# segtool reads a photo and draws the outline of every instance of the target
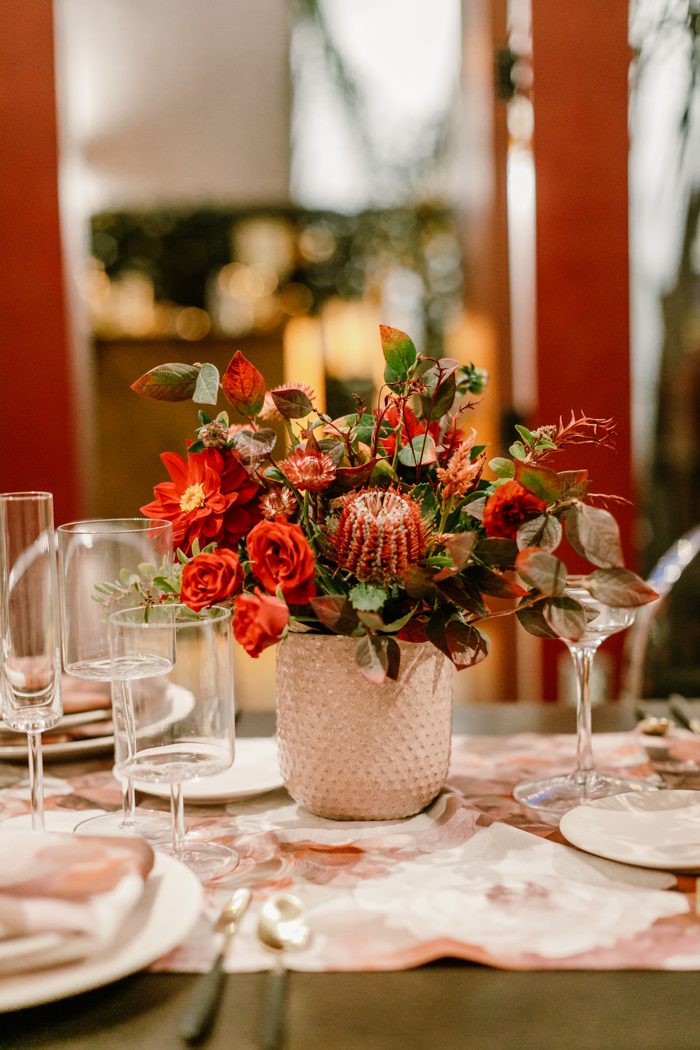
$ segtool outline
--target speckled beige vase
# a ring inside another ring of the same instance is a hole
[[[452,666],[432,645],[402,642],[399,681],[373,685],[359,673],[354,661],[355,638],[291,633],[277,652],[277,730],[280,766],[285,785],[294,799],[315,815],[336,819],[375,820],[403,818],[421,811],[439,792],[447,777],[451,740]]]

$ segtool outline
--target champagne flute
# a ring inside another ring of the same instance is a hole
[[[62,613],[63,665],[66,673],[80,679],[112,682],[113,718],[118,705],[120,692],[128,688],[126,674],[113,680],[110,653],[109,617],[114,611],[134,606],[139,597],[126,581],[132,576],[140,576],[140,566],[158,576],[172,575],[173,553],[172,528],[171,523],[141,518],[131,519],[106,519],[74,522],[58,527],[58,538]],[[154,843],[169,831],[167,821],[156,816],[147,818],[135,812],[135,791],[129,780],[122,782],[122,807],[120,812],[90,818],[79,825],[81,834],[109,835],[114,834],[139,835]],[[135,676],[139,668],[138,663],[131,668]],[[151,670],[148,675],[163,673]]]
[[[513,792],[514,799],[523,805],[538,810],[560,815],[584,802],[630,791],[656,790],[657,785],[642,779],[601,774],[594,769],[592,750],[590,685],[591,671],[596,652],[605,639],[629,627],[635,619],[635,608],[611,607],[592,597],[577,577],[569,577],[565,595],[586,606],[596,614],[588,623],[584,634],[577,641],[563,640],[570,651],[575,666],[577,691],[577,745],[576,768],[572,773],[518,785]]]
[[[131,689],[122,693],[115,726],[117,765],[121,774],[138,781],[171,785],[172,844],[169,849],[159,844],[157,848],[184,862],[204,881],[229,873],[238,863],[237,853],[228,847],[187,837],[184,824],[183,782],[215,775],[230,767],[234,757],[234,709],[230,610],[215,606],[198,613],[181,604],[166,607],[172,618],[157,619],[140,607],[115,613],[111,616],[111,647],[116,676],[120,666],[130,666],[135,653],[164,648],[164,643],[153,643],[154,636],[175,636],[175,666],[160,679],[136,679],[129,682]],[[171,712],[164,717],[160,692],[153,687],[157,682],[173,700]]]
[[[52,494],[43,492],[20,492],[0,494],[0,684],[4,722],[11,730],[27,733],[32,829],[41,831],[45,828],[41,733],[57,724],[62,714],[57,581]]]

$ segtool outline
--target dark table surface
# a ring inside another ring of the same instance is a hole
[[[700,973],[631,971],[503,971],[454,960],[445,960],[413,970],[387,973],[290,974],[286,1050],[586,1050],[694,1050],[700,1046]],[[0,1047],[9,1050],[175,1050],[183,1045],[177,1036],[178,1022],[196,975],[140,973],[106,987],[56,1003],[0,1015]],[[213,1050],[258,1050],[266,974],[228,975],[222,1005],[207,1046]],[[571,732],[574,728],[574,711],[549,705],[470,705],[454,709],[456,733]],[[635,708],[616,703],[594,710],[594,730],[609,731],[633,728]],[[274,730],[274,715],[245,713],[238,726],[239,735],[266,735]],[[645,704],[649,713],[664,714],[663,704]]]

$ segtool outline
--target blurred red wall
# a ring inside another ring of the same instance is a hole
[[[0,491],[47,490],[54,493],[57,524],[79,516],[77,467],[73,439],[70,369],[65,296],[61,252],[58,195],[58,161],[52,0],[0,0],[0,247]]]
[[[614,417],[617,422],[617,453],[585,448],[557,459],[557,470],[588,466],[595,492],[612,493],[631,499],[629,277],[628,252],[628,76],[631,54],[628,44],[628,5],[620,0],[579,0],[575,5],[557,0],[533,0],[534,146],[537,181],[537,287],[538,403],[537,424],[552,423],[572,410],[598,417]],[[545,641],[544,698],[556,700],[556,662],[562,644]],[[620,524],[628,564],[633,566],[631,538],[632,516],[630,507],[610,506]],[[572,571],[591,571],[572,551],[562,555]],[[619,653],[622,639],[619,635],[608,644]]]

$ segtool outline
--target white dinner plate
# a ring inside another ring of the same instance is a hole
[[[42,754],[46,760],[76,757],[87,757],[111,751],[114,747],[114,735],[109,735],[54,743],[42,742]],[[158,723],[166,726],[187,716],[194,706],[195,699],[192,693],[180,686],[169,683],[168,687],[171,703],[171,711]],[[0,745],[0,759],[13,760],[28,759],[26,735],[17,733],[17,744]],[[72,728],[96,720],[96,712],[78,712],[64,716],[55,728],[56,730]],[[111,709],[100,709],[101,718],[105,721],[111,720]],[[153,732],[153,727],[143,727],[139,732],[144,733]]]
[[[669,870],[700,870],[700,791],[686,790],[665,790],[650,792],[630,792],[592,801],[567,812],[561,819],[560,830],[570,843],[590,853],[612,860],[642,867]]]
[[[114,735],[55,743],[42,743],[42,753],[45,760],[75,757],[87,757],[107,752],[114,749]],[[0,745],[0,760],[26,760],[28,756],[26,737],[18,733],[18,745]]]
[[[68,997],[112,982],[146,967],[183,941],[196,923],[201,911],[203,892],[201,884],[193,872],[183,864],[165,855],[157,853],[155,865],[147,880],[143,896],[124,924],[116,940],[102,951],[76,963],[44,970],[0,977],[0,1012],[32,1006]]]
[[[235,801],[253,797],[281,787],[284,783],[279,771],[276,740],[270,737],[237,738],[235,748],[235,759],[232,767],[220,774],[184,783],[183,792],[185,801],[215,803]],[[170,785],[166,783],[158,784],[135,779],[134,783],[137,790],[165,798],[170,798]],[[115,767],[112,774],[121,781],[122,776]]]

